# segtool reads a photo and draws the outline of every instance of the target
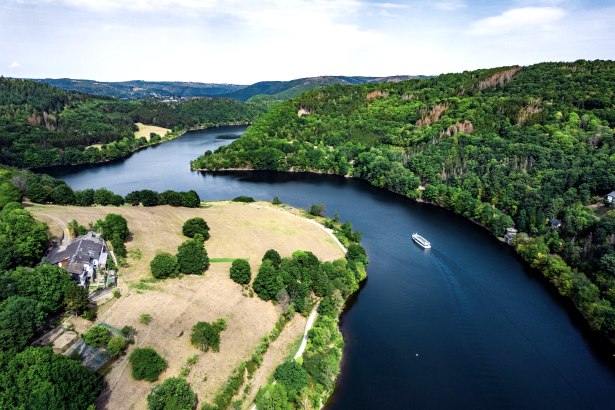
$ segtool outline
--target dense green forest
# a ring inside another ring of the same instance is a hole
[[[265,110],[260,106],[242,103],[234,100],[218,98],[196,98],[178,102],[166,103],[154,101],[124,101],[102,97],[97,97],[61,90],[42,83],[26,80],[0,78],[0,163],[20,167],[41,167],[57,165],[99,162],[123,157],[141,147],[161,141],[157,139],[148,142],[145,138],[136,139],[133,133],[137,130],[136,121],[172,129],[177,133],[188,128],[228,124],[249,123]]]
[[[0,171],[0,409],[39,409],[43,408],[84,409],[93,404],[101,388],[101,383],[96,375],[82,365],[80,361],[54,354],[51,348],[29,347],[30,342],[47,329],[49,324],[66,312],[81,312],[89,304],[86,290],[78,286],[67,271],[59,267],[40,263],[50,239],[46,225],[35,220],[20,203],[24,194],[19,188],[25,188],[24,171],[13,170],[3,167]]]
[[[508,67],[442,75],[436,78],[392,83],[337,86],[311,91],[277,106],[253,124],[240,139],[214,153],[207,152],[192,163],[192,168],[209,170],[239,168],[325,172],[362,178],[375,185],[409,197],[440,205],[474,220],[501,237],[510,226],[519,229],[516,244],[519,254],[554,284],[561,294],[571,298],[593,327],[613,340],[615,335],[615,210],[603,204],[603,195],[615,189],[615,63],[611,61],[577,61],[569,63],[546,63],[525,67]],[[558,218],[563,223],[560,228],[550,228],[548,220]]]

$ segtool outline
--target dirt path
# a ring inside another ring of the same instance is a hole
[[[304,333],[301,344],[298,350],[294,356],[294,360],[295,360],[302,356],[303,352],[304,352],[307,345],[308,337],[308,332],[312,327],[318,315],[317,310],[318,305],[314,309],[309,316],[306,324]]]
[[[303,316],[296,314],[293,318],[284,328],[282,332],[276,341],[272,343],[263,358],[263,363],[254,374],[251,383],[252,387],[249,396],[248,394],[243,408],[255,408],[253,403],[260,387],[266,385],[278,365],[282,363],[284,359],[292,353],[291,350],[301,336],[302,332],[305,327],[307,320]]]

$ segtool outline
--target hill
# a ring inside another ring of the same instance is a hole
[[[236,367],[249,358],[273,329],[284,311],[282,307],[250,296],[245,288],[229,278],[230,263],[227,258],[244,258],[249,261],[255,277],[267,249],[275,249],[285,258],[300,249],[313,252],[322,262],[344,258],[344,253],[324,229],[306,218],[298,218],[292,210],[286,210],[263,203],[245,204],[234,202],[217,202],[204,209],[177,208],[168,206],[150,207],[80,207],[49,205],[37,205],[28,208],[36,218],[46,222],[52,227],[66,225],[73,219],[85,225],[110,213],[120,214],[126,218],[131,231],[131,241],[127,244],[129,255],[140,255],[136,258],[129,257],[128,266],[122,269],[121,283],[123,296],[99,311],[99,320],[118,328],[129,325],[137,329],[139,346],[152,346],[168,361],[168,368],[160,379],[180,374],[189,356],[200,357],[185,376],[202,402],[213,402],[217,391],[221,389]],[[211,238],[204,244],[211,259],[228,261],[212,263],[204,275],[192,275],[161,281],[152,280],[149,263],[159,251],[175,253],[179,244],[188,238],[182,235],[182,222],[194,217],[203,217],[211,229]],[[99,401],[100,408],[146,408],[146,396],[154,384],[134,380],[126,369],[129,356],[122,356],[105,375],[105,387]],[[295,313],[268,350],[261,351],[263,364],[249,382],[254,396],[288,354],[293,354],[296,340],[302,336],[307,319]],[[218,318],[226,319],[229,327],[222,333],[219,352],[202,352],[190,344],[190,329],[199,321],[214,321]],[[142,313],[151,313],[153,322],[146,326],[139,320]]]
[[[163,81],[159,82],[136,80],[132,81],[114,82],[106,82],[91,80],[86,80],[65,78],[55,79],[48,78],[44,79],[37,79],[36,81],[48,84],[61,89],[96,95],[106,96],[125,99],[165,98],[176,97],[192,97],[215,96],[231,93],[245,87],[244,85],[204,83],[192,82],[170,82]]]
[[[429,78],[425,76],[409,76],[404,75],[389,77],[367,77],[329,76],[304,78],[288,81],[264,81],[249,85],[162,81],[158,82],[140,80],[119,82],[109,82],[63,78],[59,79],[38,79],[34,81],[48,84],[61,89],[96,95],[125,99],[158,99],[202,97],[221,97],[244,101],[258,95],[276,95],[273,100],[282,100],[290,98],[308,90],[335,84],[360,84],[376,82],[398,81],[413,78]]]
[[[20,167],[39,167],[68,164],[93,163],[123,157],[146,145],[160,142],[134,137],[137,122],[173,129],[176,137],[186,128],[251,122],[263,112],[262,108],[229,99],[219,98],[195,98],[177,102],[141,101],[122,101],[113,98],[96,96],[63,90],[36,81],[0,78],[0,163]]]
[[[542,272],[561,294],[572,299],[591,326],[615,340],[615,212],[601,206],[603,195],[615,189],[615,61],[580,61],[566,63],[546,63],[525,67],[514,66],[443,75],[428,80],[332,87],[307,92],[274,108],[254,124],[240,139],[214,153],[208,152],[191,163],[194,169],[244,168],[326,172],[363,178],[375,185],[409,197],[437,204],[474,220],[501,237],[513,225],[524,234],[517,235],[516,246],[521,256]],[[549,219],[562,221],[561,228],[550,227]]]

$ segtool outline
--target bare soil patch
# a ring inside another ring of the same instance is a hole
[[[149,142],[150,138],[150,133],[155,133],[163,137],[172,130],[169,129],[152,125],[147,125],[140,123],[135,123],[139,129],[134,134],[137,139],[141,137],[145,137]]]
[[[288,212],[280,212],[280,208],[261,203],[249,204],[216,201],[206,208],[194,209],[165,206],[147,208],[143,207],[72,207],[52,205],[36,205],[28,207],[35,217],[52,225],[66,223],[73,219],[84,225],[102,218],[109,213],[121,214],[127,219],[131,233],[127,246],[128,251],[140,249],[143,255],[140,260],[128,259],[130,266],[121,270],[120,283],[123,296],[106,309],[101,310],[99,320],[119,328],[129,324],[138,330],[136,345],[153,347],[167,360],[169,366],[160,379],[178,375],[188,356],[199,355],[199,360],[192,368],[187,379],[197,394],[200,402],[211,401],[218,390],[241,361],[248,359],[263,337],[270,332],[281,313],[281,308],[259,299],[242,295],[242,287],[229,279],[230,262],[213,263],[203,276],[185,276],[181,278],[143,284],[141,280],[151,278],[149,263],[157,251],[176,252],[178,245],[186,239],[181,232],[183,221],[196,216],[204,217],[210,227],[211,238],[204,244],[211,258],[245,258],[249,260],[254,277],[266,250],[274,248],[284,257],[299,249],[312,251],[322,260],[333,260],[343,257],[343,253],[333,239],[319,226]],[[105,378],[108,385],[98,402],[98,409],[146,409],[146,396],[155,383],[133,380],[127,355],[114,363]],[[303,333],[305,318],[297,316],[287,326],[265,356],[264,364],[255,375],[252,390],[254,394],[279,363],[290,353],[289,349]],[[223,317],[229,325],[221,336],[220,353],[204,353],[192,347],[189,341],[192,326],[199,321],[213,321]],[[153,319],[149,326],[139,323],[139,315],[149,313]]]

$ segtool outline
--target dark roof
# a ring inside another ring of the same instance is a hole
[[[549,224],[552,226],[556,226],[561,225],[561,220],[560,220],[556,218],[552,218],[549,220]]]
[[[67,270],[72,273],[81,273],[84,264],[88,263],[94,258],[98,258],[103,249],[104,243],[102,238],[89,234],[78,237],[62,251],[52,251],[48,257],[50,264],[57,264],[65,260],[68,260]]]
[[[606,195],[613,197],[615,197],[615,190],[613,191]]]

